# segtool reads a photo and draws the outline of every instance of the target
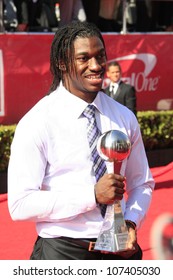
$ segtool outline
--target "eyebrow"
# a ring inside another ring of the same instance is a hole
[[[85,55],[90,53],[86,51],[81,52],[75,53],[75,55]],[[101,48],[103,49],[98,50],[98,52],[105,52],[106,54],[105,48]]]

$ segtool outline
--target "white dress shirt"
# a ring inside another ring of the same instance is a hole
[[[88,103],[70,93],[61,84],[57,90],[40,100],[21,120],[17,126],[11,149],[11,154],[8,171],[8,196],[9,210],[11,215],[14,220],[26,220],[36,222],[36,227],[38,235],[45,237],[49,237],[66,236],[76,238],[97,238],[102,225],[103,219],[97,206],[94,193],[95,178],[92,169],[92,163],[89,146],[87,138],[87,119],[81,115]],[[124,198],[122,201],[122,207],[125,219],[129,219],[135,222],[139,228],[143,220],[150,205],[154,183],[148,165],[138,123],[135,116],[130,110],[113,100],[102,92],[98,92],[93,104],[97,107],[96,114],[97,123],[99,128],[102,133],[112,129],[121,130],[129,136],[132,146],[130,156],[122,164],[121,173],[126,176],[126,193],[128,197],[126,204]],[[106,161],[108,172],[113,172],[113,168],[112,163]]]
[[[115,95],[118,89],[119,83],[112,83],[111,81],[110,86],[110,92],[114,94]]]

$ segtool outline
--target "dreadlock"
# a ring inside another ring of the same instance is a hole
[[[103,38],[100,31],[93,23],[75,21],[63,26],[59,28],[56,32],[52,43],[50,55],[50,70],[52,74],[53,78],[49,93],[50,93],[56,89],[62,79],[63,79],[61,66],[62,62],[64,63],[67,73],[69,73],[69,75],[73,69],[75,72],[74,59],[74,42],[77,37],[80,37],[87,38],[95,36],[99,38],[102,42],[104,46],[105,46]]]

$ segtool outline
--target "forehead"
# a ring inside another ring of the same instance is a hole
[[[105,50],[103,43],[99,37],[94,36],[92,37],[84,38],[80,37],[76,38],[74,42],[74,48],[75,54],[81,53],[85,53],[98,52],[104,50]]]

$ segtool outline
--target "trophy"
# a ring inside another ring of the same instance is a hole
[[[101,230],[95,244],[94,249],[97,250],[111,252],[115,253],[116,252],[123,251],[127,250],[128,236],[128,230],[123,215],[121,207],[121,202],[116,199],[112,205],[107,205],[106,211]],[[122,162],[130,154],[131,144],[127,135],[120,131],[116,130],[111,130],[101,135],[98,141],[97,145],[97,149],[99,154],[104,160],[114,162],[114,172],[119,174]]]

